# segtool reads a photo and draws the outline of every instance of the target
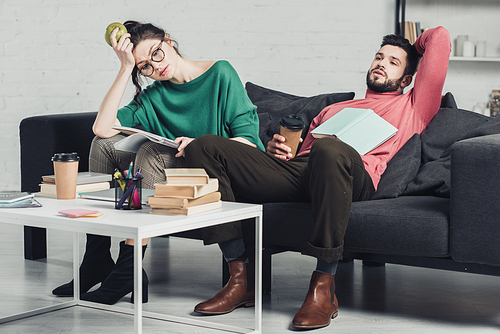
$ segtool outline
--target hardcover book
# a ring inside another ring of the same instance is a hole
[[[170,197],[191,198],[189,199],[197,198],[210,193],[218,190],[218,179],[214,178],[210,178],[208,184],[202,185],[193,185],[173,184],[161,183],[155,184],[155,197]]]
[[[221,193],[216,191],[200,197],[194,199],[180,198],[170,197],[166,197],[148,196],[148,205],[154,208],[185,208],[215,202],[220,201],[221,197]]]
[[[205,204],[184,208],[152,208],[150,213],[154,214],[175,215],[190,215],[198,213],[204,212],[221,208],[222,204],[222,201],[219,201],[211,203]]]
[[[365,154],[376,148],[395,135],[398,129],[378,115],[371,109],[349,108],[345,108],[321,124],[311,132],[313,137],[318,138],[328,136],[332,136],[336,137],[347,144],[351,146],[361,155]]]
[[[166,184],[176,184],[199,185],[208,184],[209,180],[209,176],[208,175],[203,168],[168,168],[164,170],[166,177]]]
[[[86,192],[102,190],[111,188],[110,187],[110,182],[96,182],[98,183],[81,184],[76,186],[76,196],[77,194]],[[56,195],[56,185],[51,183],[41,183],[40,186],[40,192],[41,194],[52,195]]]
[[[112,176],[111,174],[107,174],[94,172],[79,172],[77,176],[77,185],[84,184],[102,182],[108,181],[112,181]],[[42,181],[46,183],[50,183],[55,184],[55,175],[44,175],[46,176],[42,176]]]

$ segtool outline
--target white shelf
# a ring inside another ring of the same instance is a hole
[[[479,62],[500,62],[500,58],[498,57],[468,57],[452,56],[451,58],[450,56],[450,61],[460,61]]]

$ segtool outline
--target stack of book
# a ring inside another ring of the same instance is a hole
[[[406,21],[404,24],[405,31],[404,32],[404,37],[409,40],[411,44],[414,44],[417,38],[421,35],[422,31],[420,22],[416,22]]]
[[[112,180],[112,174],[107,174],[92,172],[79,172],[77,178],[76,195],[87,192],[97,191],[101,190],[110,189],[110,184]],[[42,176],[42,183],[39,184],[40,188],[40,193],[48,195],[56,195],[55,176],[53,175]]]
[[[166,181],[163,183],[155,184],[155,194],[148,197],[148,205],[152,208],[151,213],[155,214],[174,215],[190,215],[220,208],[222,204],[221,199],[221,195],[218,191],[218,179],[214,178],[209,178],[204,169],[192,168],[170,168],[165,169]]]

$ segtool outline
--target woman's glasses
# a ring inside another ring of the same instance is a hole
[[[161,47],[163,42],[164,41],[162,41],[159,46],[151,55],[151,60],[154,62],[161,62],[165,58],[165,54]],[[139,69],[141,75],[148,77],[152,75],[154,73],[154,69],[153,65],[149,62],[144,63]]]

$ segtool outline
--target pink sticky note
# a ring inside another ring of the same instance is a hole
[[[57,212],[61,214],[70,216],[74,218],[75,217],[79,217],[91,214],[95,214],[100,212],[95,210],[79,209],[70,209],[68,210],[64,210]]]

